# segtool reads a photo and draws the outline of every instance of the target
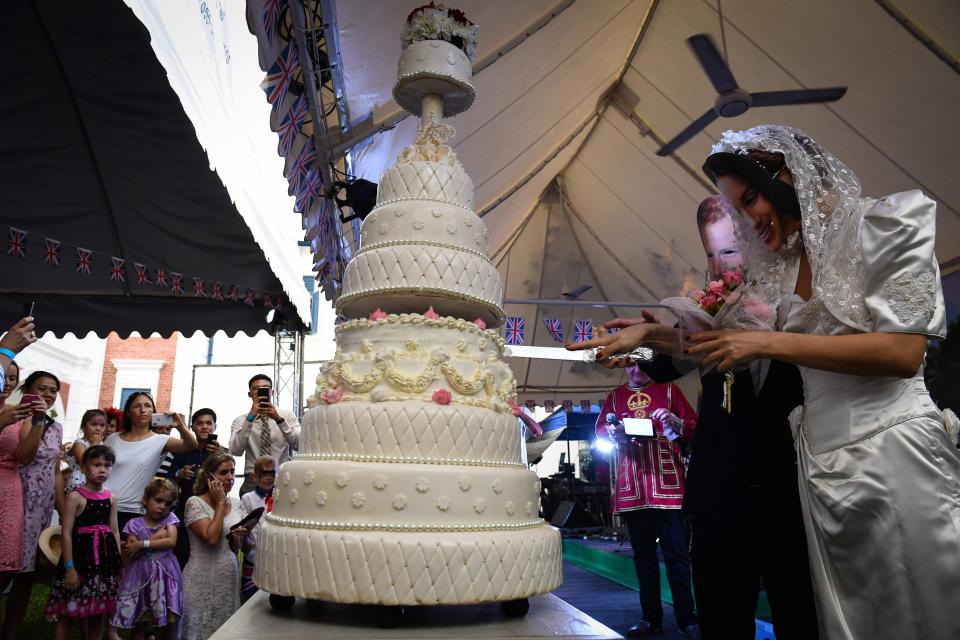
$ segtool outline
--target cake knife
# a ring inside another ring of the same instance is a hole
[[[518,345],[508,345],[506,349],[506,356],[533,359],[539,359],[573,361],[596,363],[596,355],[601,348],[586,349],[578,351],[572,351],[559,347],[553,347]],[[625,358],[639,362],[648,362],[653,360],[653,350],[648,347],[639,347],[628,353],[611,356],[609,360],[617,361]]]

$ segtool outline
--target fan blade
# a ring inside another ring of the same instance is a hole
[[[752,107],[762,107],[831,102],[838,100],[844,96],[847,90],[846,86],[829,88],[793,90],[761,92],[751,93]]]
[[[721,94],[737,89],[738,85],[731,71],[711,38],[706,34],[698,34],[690,37],[687,41],[713,85],[716,91]]]
[[[656,152],[658,156],[667,156],[698,133],[719,117],[715,111],[712,109],[705,113],[683,130],[683,131],[668,142]]]

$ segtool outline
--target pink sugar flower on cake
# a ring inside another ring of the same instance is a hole
[[[376,321],[385,320],[388,314],[387,314],[378,307],[370,316],[370,321]]]
[[[424,317],[431,320],[438,320],[440,316],[434,310],[431,305],[428,310],[423,314]]]
[[[485,330],[487,327],[486,323],[480,318],[478,318],[474,320],[474,324],[481,330]]]
[[[321,395],[322,401],[327,404],[333,404],[339,402],[342,398],[342,389],[339,385],[334,387],[328,387]]]
[[[452,395],[449,390],[442,388],[435,391],[432,395],[432,400],[436,403],[442,405],[449,405],[452,399]]]

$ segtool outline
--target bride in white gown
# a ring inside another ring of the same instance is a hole
[[[924,384],[922,365],[928,338],[945,335],[945,313],[935,253],[935,203],[917,190],[876,199],[861,197],[859,181],[850,169],[801,131],[780,126],[762,126],[740,132],[726,132],[703,169],[742,214],[738,219],[738,242],[749,269],[746,279],[759,285],[744,288],[743,295],[761,296],[778,309],[780,332],[715,331],[694,335],[687,353],[705,355],[703,365],[717,364],[721,371],[760,358],[773,358],[797,364],[803,374],[805,405],[794,412],[801,493],[822,638],[850,640],[960,639],[960,618],[955,611],[960,598],[960,456],[948,432],[947,417],[933,404]],[[645,338],[642,324],[611,335],[602,355],[629,350]]]

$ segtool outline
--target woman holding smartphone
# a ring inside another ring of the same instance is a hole
[[[104,443],[115,451],[117,460],[104,487],[118,497],[118,515],[120,531],[130,519],[140,517],[143,493],[167,452],[181,453],[193,450],[197,446],[195,436],[185,423],[182,416],[172,413],[162,414],[179,432],[180,438],[154,433],[150,429],[152,419],[156,411],[154,402],[150,394],[141,391],[131,394],[123,408],[124,432],[111,434]]]
[[[15,449],[13,462],[19,465],[19,495],[11,495],[10,502],[4,502],[4,510],[13,510],[15,501],[20,501],[22,509],[20,530],[4,528],[3,545],[12,544],[17,537],[21,541],[20,554],[20,567],[10,569],[20,573],[4,574],[3,584],[13,577],[13,586],[8,597],[3,629],[4,639],[15,640],[26,612],[34,581],[38,539],[42,531],[50,525],[53,509],[62,510],[63,495],[62,476],[58,471],[61,450],[62,426],[46,414],[53,405],[61,387],[57,377],[45,371],[35,371],[27,377],[20,389],[23,393],[20,406],[30,408],[30,416],[23,419],[19,427],[10,424],[3,433],[19,431],[19,441]]]
[[[235,527],[247,514],[239,499],[229,495],[235,482],[235,459],[227,453],[217,453],[207,457],[198,473],[194,487],[195,495],[187,500],[184,519],[190,540],[190,558],[183,572],[184,613],[182,629],[182,640],[204,640],[214,633],[240,606],[239,568],[236,553],[247,533],[245,527]]]

